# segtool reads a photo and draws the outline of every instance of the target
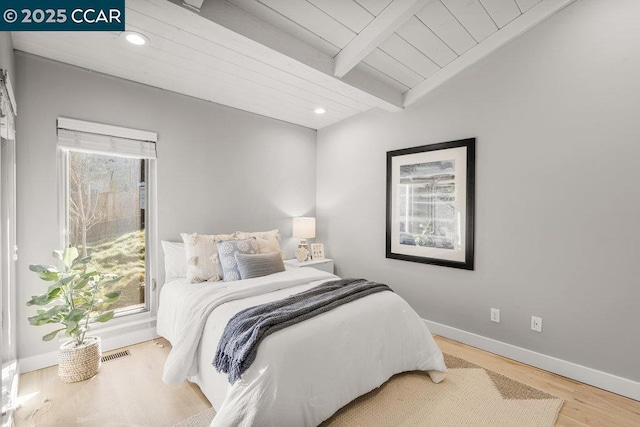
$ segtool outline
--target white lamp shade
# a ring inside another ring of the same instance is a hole
[[[293,229],[292,236],[295,238],[305,239],[310,238],[315,238],[316,234],[316,219],[313,217],[299,217],[297,218],[293,218]]]

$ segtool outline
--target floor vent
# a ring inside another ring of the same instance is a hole
[[[105,355],[102,356],[101,360],[103,363],[118,359],[123,357],[130,356],[130,354],[129,350],[123,350],[125,351],[120,351],[118,352]]]

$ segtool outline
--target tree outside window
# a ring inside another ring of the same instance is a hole
[[[98,271],[107,271],[123,276],[119,284],[122,290],[122,298],[112,306],[120,311],[145,308],[145,296],[146,267],[145,258],[145,209],[146,203],[145,180],[146,160],[142,159],[114,156],[74,151],[69,151],[68,164],[68,210],[69,244],[77,247],[84,257],[90,255]]]

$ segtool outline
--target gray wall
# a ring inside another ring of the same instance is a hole
[[[159,134],[157,146],[158,217],[159,239],[180,241],[179,232],[220,233],[240,229],[249,231],[279,228],[284,236],[283,245],[292,257],[295,245],[291,239],[291,216],[315,213],[315,176],[316,132],[305,128],[69,66],[18,52],[16,56],[18,79],[17,96],[22,113],[18,117],[18,238],[20,253],[18,268],[18,310],[19,358],[55,351],[57,344],[40,341],[46,328],[29,326],[26,319],[34,310],[23,305],[31,295],[43,291],[44,285],[28,269],[28,264],[52,262],[51,251],[59,246],[56,149],[56,118],[62,116],[152,131]]]
[[[640,380],[640,324],[638,262],[640,239],[640,58],[640,2],[632,0],[617,1],[579,0],[400,113],[372,111],[318,132],[317,195],[318,236],[343,276],[364,276],[387,283],[408,300],[423,318],[634,380]],[[476,219],[476,270],[470,271],[385,259],[385,151],[476,136],[477,140]],[[543,334],[530,331],[531,315],[543,316]],[[502,324],[489,322],[490,307],[501,308]]]

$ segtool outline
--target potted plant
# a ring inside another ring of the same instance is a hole
[[[54,251],[53,256],[62,262],[62,269],[49,265],[30,265],[30,270],[34,272],[43,280],[52,283],[45,293],[32,297],[26,305],[47,306],[38,310],[36,315],[28,318],[29,324],[37,326],[51,324],[58,324],[63,326],[43,336],[43,341],[51,341],[62,331],[72,339],[60,345],[58,374],[63,382],[75,382],[90,378],[96,374],[101,363],[100,337],[86,336],[89,326],[92,322],[105,322],[114,317],[114,311],[106,311],[107,306],[119,299],[122,291],[110,289],[121,277],[111,274],[102,274],[89,267],[91,256],[80,258],[77,248],[71,247],[61,251]]]

